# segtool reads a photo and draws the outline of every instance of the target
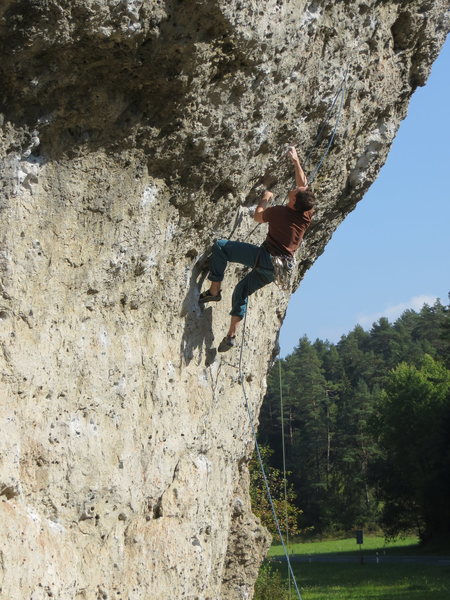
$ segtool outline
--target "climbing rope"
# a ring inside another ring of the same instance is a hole
[[[328,143],[311,172],[308,179],[310,184],[312,184],[328,154],[333,143],[339,126],[342,114],[342,110],[346,95],[347,81],[349,69],[349,64],[347,66],[340,85],[336,92],[331,104],[326,113],[321,126],[303,162],[306,167],[313,152],[322,140],[322,135],[324,130],[332,116],[334,109],[339,99],[339,103],[334,126],[330,135]],[[286,152],[284,149],[275,161],[274,166],[277,166],[285,157]],[[295,140],[291,145],[296,146]]]
[[[240,350],[238,372],[238,379],[242,389],[250,424],[256,452],[268,499],[276,528],[285,556],[288,568],[289,598],[291,591],[291,579],[298,599],[302,599],[292,567],[287,547],[283,536],[273,500],[260,449],[257,439],[257,434],[254,423],[254,416],[251,409],[245,387],[242,364],[248,306],[244,318]],[[335,122],[327,145],[313,169],[309,178],[309,183],[313,182],[324,162],[334,141],[337,130],[339,126],[346,94],[346,87],[348,71],[348,66],[341,85],[336,93],[322,125],[305,159],[305,165],[320,142],[323,131],[339,99],[339,104]],[[283,463],[283,472],[285,503],[286,539],[288,544],[289,537],[288,528],[288,513],[287,492],[285,447],[281,371],[281,362],[279,362],[280,375],[280,394],[282,429]],[[249,238],[260,224],[252,229],[245,239]],[[233,231],[238,227],[238,217],[236,221]]]
[[[242,368],[242,362],[246,325],[247,313],[248,311],[245,312],[242,334],[242,340],[240,348],[239,367],[238,366],[239,376],[239,382],[242,387],[245,403],[249,418],[251,429],[255,444],[256,451],[261,472],[263,478],[267,496],[270,505],[278,535],[285,555],[289,571],[298,599],[302,600],[302,598],[295,577],[281,530],[278,517],[276,511],[272,497],[268,480],[266,474],[259,445],[257,439],[257,434],[254,423],[254,417],[250,407],[244,383],[244,376]]]
[[[284,429],[284,415],[283,398],[282,381],[281,358],[280,356],[278,361],[279,369],[279,384],[280,404],[281,426],[282,448],[283,474],[284,499],[285,505],[285,522],[286,544],[289,552],[289,529],[288,506],[287,489],[286,466],[285,440]],[[291,598],[291,585],[290,572],[288,568],[288,582],[289,598]]]
[[[329,152],[336,136],[337,131],[340,124],[346,94],[349,66],[348,64],[341,83],[337,91],[327,112],[317,135],[303,162],[306,166],[313,152],[321,141],[322,134],[329,120],[339,99],[338,111],[337,109],[335,122],[326,147],[317,161],[308,178],[308,185],[313,183]],[[228,240],[233,235],[239,223],[239,219],[240,207],[238,207],[238,212],[233,229]],[[259,222],[246,236],[244,240],[248,240],[258,228],[260,224]],[[275,167],[285,156],[286,152],[283,151],[275,163]]]
[[[310,183],[313,183],[317,174],[326,158],[334,141],[338,127],[340,123],[344,103],[346,95],[347,80],[349,68],[348,64],[340,86],[340,87],[336,93],[331,105],[325,117],[322,125],[311,148],[308,153],[305,159],[305,165],[306,165],[313,151],[320,142],[323,130],[331,117],[333,110],[340,97],[340,101],[336,116],[335,124],[326,147],[309,177]]]

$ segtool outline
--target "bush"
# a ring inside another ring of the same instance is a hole
[[[289,600],[289,593],[286,581],[278,570],[269,563],[265,562],[260,569],[258,578],[255,584],[253,600]]]

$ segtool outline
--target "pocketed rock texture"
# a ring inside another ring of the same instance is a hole
[[[226,330],[232,288],[242,270],[232,266],[227,273],[223,302],[200,311],[196,301],[205,277],[205,260],[212,240],[221,236],[261,243],[266,226],[255,229],[250,215],[263,181],[271,184],[279,202],[293,182],[292,169],[282,153],[289,142],[297,144],[310,172],[319,159],[336,124],[336,140],[314,183],[320,202],[314,222],[299,253],[294,288],[322,250],[340,221],[350,212],[377,175],[415,88],[424,84],[448,28],[446,0],[365,1],[247,0],[3,0],[0,6],[1,193],[0,202],[0,372],[0,597],[9,600],[86,600],[251,599],[253,585],[270,537],[250,511],[247,464],[253,449],[252,431],[239,380],[239,348],[220,356],[215,349]],[[289,296],[272,284],[251,297],[243,350],[243,369],[252,417],[255,424]],[[340,120],[340,93],[345,75],[348,81]]]

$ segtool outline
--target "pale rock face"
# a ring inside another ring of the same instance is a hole
[[[223,302],[200,311],[196,301],[205,277],[204,260],[213,238],[228,237],[261,243],[265,227],[255,229],[250,214],[262,175],[270,176],[279,202],[292,182],[291,168],[282,155],[287,144],[296,143],[306,156],[347,70],[349,83],[335,143],[314,184],[320,201],[315,220],[299,253],[296,284],[322,250],[340,221],[352,210],[380,169],[415,86],[423,85],[448,28],[445,0],[318,2],[295,0],[223,0],[156,1],[85,0],[36,2],[5,0],[0,8],[1,71],[0,324],[0,596],[9,600],[40,599],[251,599],[254,580],[269,539],[249,507],[247,464],[253,449],[252,431],[239,382],[239,351],[218,356],[216,348],[226,329],[232,288],[242,269],[228,269]],[[243,355],[251,411],[256,422],[277,335],[289,297],[272,284],[251,297]],[[325,138],[312,153],[307,169],[311,170],[327,143]],[[324,133],[329,136],[337,115],[333,110]]]

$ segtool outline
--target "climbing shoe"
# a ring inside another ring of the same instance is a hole
[[[203,304],[209,302],[216,302],[221,300],[221,291],[219,291],[218,295],[212,295],[209,290],[205,290],[207,291],[202,292],[199,297],[199,304]]]
[[[235,346],[235,337],[230,336],[226,335],[220,343],[218,347],[218,352],[225,352],[229,350],[233,347]]]

